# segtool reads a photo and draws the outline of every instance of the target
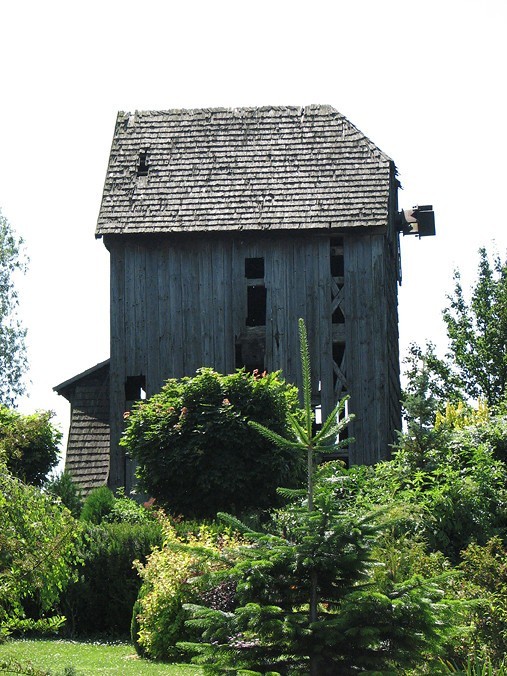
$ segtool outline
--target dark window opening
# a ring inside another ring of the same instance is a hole
[[[139,155],[139,162],[137,172],[137,177],[143,176],[147,176],[149,168],[147,157],[147,151],[141,151]]]
[[[260,257],[255,258],[245,258],[245,277],[248,279],[260,279],[264,278],[264,258]]]
[[[244,367],[246,365],[243,363],[242,350],[242,344],[238,342],[236,342],[235,347],[235,367],[236,369]]]
[[[266,326],[266,309],[267,291],[265,287],[260,285],[256,286],[247,286],[247,311],[246,326]]]
[[[125,401],[130,402],[137,401],[146,398],[146,379],[144,375],[140,375],[138,376],[127,376],[125,383]]]
[[[343,238],[339,237],[337,238],[332,238],[330,242],[330,257],[331,277],[344,277],[344,259]]]
[[[345,344],[341,343],[333,343],[332,350],[332,354],[334,362],[336,363],[338,367],[342,367],[341,366],[345,352]]]
[[[344,277],[344,260],[343,255],[337,256],[331,255],[330,259],[331,275],[333,277]]]
[[[235,355],[236,359],[235,368],[244,368],[249,372],[257,371],[261,374],[265,369],[265,347],[263,338],[250,338],[237,343],[236,344],[236,351]]]

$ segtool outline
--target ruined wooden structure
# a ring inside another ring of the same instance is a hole
[[[345,393],[350,395],[349,410],[356,415],[350,434],[357,440],[349,448],[350,463],[372,463],[388,457],[400,422],[400,402],[397,304],[398,236],[395,224],[398,185],[394,163],[342,115],[329,106],[267,108],[179,110],[120,113],[117,119],[96,233],[108,248],[111,262],[110,463],[108,485],[131,487],[132,469],[118,444],[123,427],[123,414],[134,399],[157,392],[167,378],[192,374],[203,365],[226,373],[240,367],[270,371],[281,369],[287,380],[300,383],[298,317],[306,320],[311,350],[314,401],[324,417]]]

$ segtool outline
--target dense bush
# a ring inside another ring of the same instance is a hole
[[[462,560],[459,567],[462,573],[458,590],[459,596],[476,600],[470,611],[470,623],[472,630],[462,645],[458,646],[457,652],[465,660],[468,654],[481,652],[497,663],[507,655],[507,549],[504,542],[495,536],[484,546],[473,543],[462,553]]]
[[[0,404],[0,456],[3,456],[9,471],[24,482],[37,486],[42,486],[47,476],[57,463],[59,453],[58,449],[62,434],[51,424],[52,412],[42,411],[29,415],[23,415]]]
[[[277,373],[261,376],[240,371],[224,376],[206,368],[198,371],[194,377],[168,380],[159,394],[137,404],[129,418],[121,444],[139,463],[140,489],[154,497],[172,513],[195,517],[213,517],[219,509],[235,513],[272,506],[277,502],[276,489],[279,485],[294,486],[301,480],[303,459],[293,452],[279,447],[248,426],[248,420],[256,421],[285,436],[290,433],[286,414],[297,410],[297,390],[283,381]]]
[[[156,512],[149,506],[141,505],[133,499],[125,496],[122,489],[118,489],[110,510],[103,518],[103,522],[118,523],[143,524],[152,523],[156,518]]]
[[[353,467],[343,478],[343,496],[368,510],[374,505],[389,503],[408,514],[404,527],[424,538],[431,551],[441,551],[455,563],[459,561],[461,551],[473,541],[483,545],[493,536],[507,533],[507,466],[495,457],[495,447],[489,440],[494,434],[497,444],[501,444],[498,434],[499,422],[494,420],[463,429],[451,429],[439,434],[439,446],[427,448],[423,457],[413,449],[410,439],[401,438],[399,449],[391,461],[380,463],[373,467]]]
[[[77,578],[68,588],[57,610],[67,617],[66,631],[71,635],[90,636],[101,634],[124,636],[129,634],[133,606],[136,600],[141,582],[133,565],[134,560],[144,561],[153,547],[161,545],[161,530],[157,522],[147,524],[103,523],[99,525],[89,524],[85,527],[78,549],[78,553],[82,563],[76,567]]]
[[[133,499],[125,496],[123,489],[118,489],[115,495],[107,486],[102,486],[91,491],[84,502],[81,512],[81,520],[89,523],[98,524],[105,522],[112,523],[148,524],[153,522],[155,518],[155,513],[149,505],[145,506],[140,504]]]
[[[163,546],[154,550],[148,559],[146,564],[138,563],[137,567],[143,582],[133,613],[131,629],[132,639],[139,653],[155,659],[162,659],[172,661],[183,661],[187,655],[177,648],[176,642],[189,639],[192,635],[185,625],[186,612],[182,609],[184,603],[201,601],[213,594],[216,599],[219,595],[218,588],[202,589],[197,580],[203,573],[225,567],[220,555],[225,549],[236,547],[239,541],[223,530],[211,525],[202,525],[196,534],[189,532],[184,536],[178,535],[172,522],[166,519],[163,523],[164,541]]]
[[[0,634],[23,625],[26,604],[34,606],[43,614],[51,609],[72,575],[72,563],[75,557],[74,541],[79,531],[78,525],[67,510],[36,488],[24,484],[10,474],[4,465],[0,462],[0,511],[2,522],[0,533]],[[37,629],[41,628],[45,623],[38,622]],[[37,615],[31,619],[37,620]]]
[[[80,489],[73,481],[70,472],[64,471],[59,475],[52,478],[47,481],[44,487],[46,492],[60,499],[63,505],[70,511],[74,518],[79,518],[82,506],[82,498]]]

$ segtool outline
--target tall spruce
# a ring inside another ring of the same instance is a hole
[[[308,474],[306,489],[280,491],[291,503],[275,514],[269,532],[255,532],[233,517],[221,513],[221,518],[242,532],[249,544],[228,552],[229,564],[226,569],[203,577],[200,582],[204,590],[203,599],[210,598],[209,589],[228,589],[226,602],[186,605],[190,618],[186,625],[197,637],[194,642],[179,643],[180,647],[194,653],[193,661],[204,666],[205,673],[294,674],[350,674],[368,670],[394,669],[415,664],[427,648],[439,644],[441,629],[437,623],[439,592],[429,581],[413,580],[376,587],[373,582],[371,552],[380,531],[378,515],[357,513],[343,497],[343,482],[347,471],[342,467],[318,469],[315,464],[325,454],[335,452],[340,445],[339,436],[350,420],[343,416],[344,402],[340,402],[318,431],[314,431],[307,336],[304,323],[299,321],[303,377],[303,410],[301,418],[290,415],[292,434],[289,440],[255,423],[251,423],[259,432],[278,444],[307,455]]]

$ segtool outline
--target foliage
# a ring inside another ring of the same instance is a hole
[[[153,547],[161,544],[161,531],[158,523],[152,522],[148,524],[104,523],[97,525],[88,523],[84,529],[78,547],[78,552],[81,563],[75,568],[76,578],[68,588],[57,609],[68,617],[67,630],[70,635],[91,636],[100,634],[128,636],[133,606],[139,591],[140,581],[133,567],[134,560],[145,560]]]
[[[146,524],[153,523],[155,517],[155,513],[151,508],[151,504],[141,505],[133,499],[125,496],[124,489],[118,489],[116,495],[106,486],[102,486],[94,489],[90,492],[84,502],[81,513],[81,520],[87,522],[95,524],[106,523],[117,523]]]
[[[41,411],[25,416],[0,404],[0,453],[3,457],[10,472],[26,483],[38,486],[42,486],[48,474],[57,463],[59,453],[58,448],[63,434],[50,422],[54,414],[49,411]]]
[[[74,541],[78,532],[75,521],[67,510],[54,502],[50,496],[44,494],[34,487],[26,485],[8,473],[4,465],[0,470],[0,512],[2,516],[2,528],[0,532],[0,626],[13,628],[16,621],[24,618],[23,603],[29,601],[36,602],[42,613],[48,611],[55,603],[72,575],[71,564],[74,559]]]
[[[447,402],[457,403],[461,401],[459,388],[456,384],[451,369],[438,358],[433,343],[427,343],[425,350],[415,344],[410,344],[409,353],[404,362],[406,366],[405,375],[407,383],[402,395],[403,412],[407,430],[404,440],[405,445],[410,443],[412,451],[415,455],[423,456],[428,449],[438,444],[441,436],[441,431],[434,425],[436,417],[444,411]]]
[[[337,485],[317,480],[314,485],[314,510],[309,512],[306,504],[294,505],[280,511],[278,532],[273,534],[245,533],[251,544],[240,549],[233,566],[226,575],[237,583],[233,609],[226,610],[195,604],[189,607],[193,617],[187,624],[202,634],[202,642],[188,642],[184,647],[197,653],[196,663],[204,664],[210,673],[233,667],[253,670],[257,673],[346,674],[369,669],[378,671],[412,664],[423,658],[424,651],[436,651],[441,638],[437,619],[445,619],[444,607],[440,603],[441,593],[435,583],[414,578],[396,582],[384,579],[382,585],[373,585],[372,549],[378,537],[379,527],[373,514],[358,515],[349,510],[341,511]],[[310,603],[315,575],[318,600],[315,619],[310,619]],[[224,578],[215,574],[216,583]]]
[[[208,368],[202,368],[194,376],[168,380],[160,393],[145,401],[138,402],[131,414],[121,443],[139,463],[140,488],[155,498],[172,513],[193,517],[213,518],[217,511],[225,509],[234,513],[266,508],[276,503],[276,487],[281,484],[296,486],[302,475],[302,460],[298,455],[276,445],[248,426],[247,421],[253,420],[269,427],[282,436],[289,434],[288,413],[297,414],[297,389],[282,380],[279,374],[251,374],[241,370],[231,375],[221,375]]]
[[[151,508],[149,504],[145,505],[141,505],[133,499],[126,497],[124,493],[124,489],[117,489],[110,511],[104,515],[103,520],[105,522],[127,523],[134,524],[146,524],[153,523],[156,517],[156,513]]]
[[[82,506],[82,500],[80,488],[76,485],[72,479],[72,475],[68,471],[63,471],[60,475],[50,478],[46,483],[44,487],[45,491],[49,494],[60,499],[62,503],[71,513],[74,518],[79,518]]]
[[[463,572],[461,594],[478,601],[477,607],[472,615],[473,631],[467,643],[461,647],[461,657],[481,651],[490,659],[495,662],[501,661],[507,653],[507,548],[500,538],[496,537],[489,540],[484,547],[472,542],[463,553],[460,568]]]
[[[406,515],[402,528],[424,538],[431,551],[439,551],[456,563],[462,550],[474,541],[483,544],[495,534],[504,533],[507,525],[507,466],[495,457],[494,449],[487,440],[489,424],[460,430],[447,430],[438,447],[429,448],[423,456],[415,452],[410,439],[401,438],[398,450],[391,461],[380,463],[374,467],[353,467],[341,483],[346,498],[358,507],[368,509],[388,502]]]
[[[342,476],[314,470],[319,453],[336,450],[332,443],[349,420],[340,420],[341,406],[336,409],[317,432],[313,432],[310,393],[310,375],[306,329],[300,319],[300,333],[303,377],[304,421],[291,418],[292,433],[287,440],[253,422],[255,428],[280,445],[308,453],[308,479],[306,491],[282,491],[293,503],[279,512],[276,533],[253,532],[235,518],[223,516],[231,525],[241,529],[250,543],[231,553],[233,564],[227,571],[208,574],[208,583],[234,580],[235,586],[234,601],[229,609],[216,608],[209,604],[188,604],[191,617],[186,626],[200,633],[202,641],[188,641],[180,646],[196,653],[194,661],[205,665],[210,674],[229,669],[248,669],[250,673],[318,674],[355,673],[362,670],[393,670],[412,665],[423,659],[424,651],[436,652],[443,639],[446,605],[439,602],[442,594],[434,582],[417,578],[394,581],[385,576],[381,585],[372,584],[373,572],[372,550],[380,531],[380,515],[352,509],[342,498]]]
[[[445,412],[437,411],[435,418],[435,428],[445,427],[452,429],[463,429],[475,425],[487,424],[490,420],[490,412],[487,404],[479,399],[476,409],[460,400],[456,405],[448,401],[445,408]]]
[[[115,500],[113,492],[106,486],[101,486],[89,492],[83,504],[80,517],[82,521],[94,524],[100,524],[112,511]]]
[[[223,604],[227,597],[224,585],[203,590],[195,581],[206,572],[223,568],[221,553],[228,548],[234,548],[239,542],[227,532],[218,533],[216,528],[203,525],[196,534],[188,533],[186,537],[179,536],[171,521],[163,518],[162,523],[164,535],[163,547],[153,550],[145,565],[138,562],[136,565],[143,582],[138,599],[134,608],[132,627],[132,639],[139,653],[153,658],[173,661],[184,659],[184,653],[176,647],[176,643],[189,638],[189,632],[184,623],[185,617],[182,603],[210,598]]]
[[[464,390],[472,398],[482,397],[492,406],[496,406],[505,398],[507,385],[507,262],[503,262],[497,255],[491,265],[485,248],[480,248],[479,253],[479,262],[477,279],[471,291],[470,302],[466,300],[463,290],[459,271],[455,271],[454,278],[455,284],[453,294],[448,297],[450,304],[444,311],[443,316],[450,344],[450,357],[456,369]]]
[[[468,655],[462,666],[447,660],[441,662],[442,668],[437,672],[442,676],[447,676],[452,674],[456,675],[471,676],[506,676],[507,672],[507,665],[504,657],[496,664],[489,658],[485,658],[480,655]]]
[[[25,389],[23,378],[27,366],[25,342],[26,331],[22,327],[16,316],[18,298],[14,284],[14,277],[17,272],[25,272],[25,262],[21,250],[23,242],[16,236],[7,220],[0,211],[0,403],[9,406],[13,405],[17,397],[23,393]]]

